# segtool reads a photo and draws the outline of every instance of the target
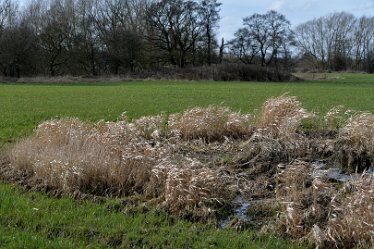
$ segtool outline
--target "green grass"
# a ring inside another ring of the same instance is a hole
[[[111,247],[128,248],[302,248],[285,240],[273,237],[258,237],[254,231],[238,232],[228,229],[216,229],[207,225],[182,221],[159,210],[144,212],[141,207],[132,207],[127,204],[127,211],[118,209],[123,201],[114,199],[101,203],[97,203],[90,201],[75,201],[68,198],[55,199],[39,193],[29,192],[24,192],[8,184],[0,184],[0,248],[107,248]]]
[[[335,77],[329,77],[325,80],[288,83],[200,82],[155,82],[45,84],[0,84],[0,146],[14,143],[17,139],[30,134],[37,124],[44,120],[63,116],[78,117],[86,121],[115,120],[124,110],[132,118],[164,112],[169,113],[178,112],[196,106],[206,106],[210,104],[222,104],[243,112],[257,112],[266,98],[286,93],[298,96],[307,109],[322,113],[334,106],[342,104],[348,107],[360,110],[374,111],[374,76],[362,74],[340,74],[337,81]],[[0,182],[0,248],[105,248],[117,246],[124,248],[170,248],[298,248],[288,241],[270,237],[258,238],[252,230],[240,233],[229,230],[220,230],[201,224],[182,221],[157,210],[150,211],[144,214],[139,207],[133,207],[127,212],[122,212],[116,209],[121,200],[109,200],[104,203],[95,203],[91,201],[75,201],[68,198],[55,199],[39,193],[25,192],[16,187]]]
[[[216,82],[158,82],[99,83],[51,84],[0,84],[0,144],[10,143],[23,136],[30,134],[37,124],[44,120],[56,117],[67,116],[79,117],[84,120],[95,121],[102,119],[109,120],[115,120],[122,112],[127,111],[130,118],[136,118],[141,116],[165,112],[169,113],[182,111],[195,106],[206,106],[210,104],[222,104],[243,112],[253,112],[261,108],[262,103],[270,96],[276,96],[286,93],[298,96],[307,109],[321,113],[325,112],[333,106],[342,104],[348,107],[360,110],[374,111],[374,76],[365,74],[339,74],[340,80],[332,81],[332,80],[312,82],[311,81],[287,83],[257,83],[235,82],[230,83]]]

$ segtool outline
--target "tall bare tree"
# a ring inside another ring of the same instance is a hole
[[[204,38],[206,45],[206,59],[208,64],[211,65],[212,63],[212,56],[214,47],[217,47],[217,43],[215,33],[216,35],[215,29],[219,28],[218,27],[218,24],[220,20],[220,15],[219,15],[221,3],[220,3],[216,0],[201,0],[200,5],[200,11],[203,29],[204,29]]]
[[[59,67],[66,63],[69,59],[69,55],[68,51],[71,46],[73,27],[71,12],[68,3],[61,0],[53,0],[50,6],[43,14],[42,30],[39,36],[41,43],[41,48],[43,49],[47,62],[48,70],[51,76],[55,76]]]
[[[254,14],[243,19],[243,23],[244,27],[239,29],[235,34],[235,38],[230,43],[232,52],[243,62],[249,64],[256,63],[256,59],[259,60],[259,64],[263,67],[273,65],[277,66],[278,61],[281,56],[285,54],[284,50],[292,41],[292,33],[290,27],[290,22],[285,17],[285,16],[275,11],[270,11],[265,14]]]
[[[147,9],[148,19],[148,25],[149,29],[148,36],[150,42],[154,44],[154,47],[162,52],[160,55],[159,59],[169,62],[173,65],[184,67],[188,62],[188,58],[191,53],[194,60],[195,56],[197,39],[201,36],[201,31],[199,11],[199,5],[193,1],[171,0],[161,0],[161,1],[151,3]]]

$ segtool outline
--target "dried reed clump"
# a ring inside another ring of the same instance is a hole
[[[340,129],[336,147],[336,154],[337,160],[343,168],[351,172],[361,172],[366,169],[372,166],[372,162],[374,158],[374,115],[370,113],[363,113],[352,116],[349,120],[346,126]]]
[[[66,193],[73,193],[77,191],[96,195],[119,196],[132,195],[136,193],[143,194],[145,198],[162,200],[162,205],[172,212],[182,215],[189,215],[195,218],[205,218],[214,214],[215,208],[230,200],[230,195],[235,191],[228,186],[232,182],[230,178],[216,169],[212,169],[201,163],[196,159],[176,158],[172,154],[175,144],[169,144],[171,140],[161,140],[153,144],[144,134],[152,135],[155,131],[150,132],[153,128],[157,129],[156,125],[145,131],[142,127],[150,127],[149,123],[158,123],[162,118],[158,118],[142,119],[138,122],[128,123],[124,121],[114,122],[99,122],[95,125],[90,126],[76,119],[69,119],[53,120],[42,123],[35,131],[35,135],[16,144],[11,153],[11,163],[13,168],[27,172],[44,186],[52,187]]]
[[[276,225],[279,231],[284,234],[293,238],[307,240],[313,243],[319,248],[352,248],[358,245],[367,245],[373,242],[372,237],[374,233],[374,214],[373,216],[374,196],[372,190],[374,186],[373,176],[366,176],[347,184],[342,188],[330,178],[326,175],[318,173],[321,170],[315,165],[300,161],[296,161],[288,165],[278,165],[280,169],[276,176],[277,183],[276,190],[276,198],[283,208],[276,221]]]
[[[73,141],[79,141],[86,135],[88,130],[90,129],[88,125],[75,118],[68,118],[61,120],[54,120],[46,121],[40,124],[35,131],[35,133],[32,137],[22,140],[13,148],[11,153],[12,165],[17,169],[32,172],[32,165],[40,156],[42,151],[49,146],[56,147],[65,147]]]
[[[260,127],[265,129],[273,135],[277,137],[279,136],[288,137],[292,137],[295,133],[301,124],[302,120],[313,116],[312,114],[307,112],[304,108],[301,107],[301,103],[293,96],[282,96],[278,97],[269,99],[263,104],[260,119]]]
[[[308,227],[305,226],[307,215],[305,211],[306,207],[306,202],[310,194],[310,189],[306,186],[310,185],[311,179],[311,169],[309,164],[301,161],[295,161],[288,165],[282,164],[278,165],[278,172],[276,175],[276,200],[280,203],[283,208],[277,220],[277,226],[280,231],[293,238],[299,238],[305,236],[308,232]]]
[[[276,176],[276,199],[280,204],[282,208],[276,221],[276,225],[279,231],[284,234],[293,238],[302,239],[308,238],[318,245],[322,246],[325,241],[322,231],[320,227],[324,228],[326,226],[328,214],[333,196],[337,193],[334,186],[328,183],[328,179],[318,176],[313,176],[314,167],[312,164],[297,160],[287,165],[282,164],[278,165],[278,172]]]
[[[277,220],[277,225],[281,232],[293,238],[304,238],[316,244],[318,248],[372,248],[374,244],[374,175],[364,173],[361,177],[353,178],[337,191],[333,185],[319,178],[312,179],[311,187],[302,189],[299,181],[295,180],[290,176],[285,179],[281,176],[281,184],[287,183],[289,184],[277,186],[277,199],[283,203],[283,212],[281,212]],[[300,177],[306,179],[301,172],[306,169],[302,167],[296,170],[291,168],[292,172],[283,171],[283,173],[294,173],[293,178]]]
[[[137,135],[132,125],[123,122],[113,123],[100,122],[94,127],[86,125],[76,119],[51,120],[41,124],[36,131],[34,136],[19,142],[11,152],[11,164],[14,168],[29,172],[44,185],[59,189],[65,192],[79,191],[102,195],[124,195],[136,192],[142,192],[151,175],[151,168],[168,153],[166,148],[153,147]]]
[[[159,115],[157,116],[150,116],[142,117],[134,121],[134,124],[136,128],[140,131],[140,135],[147,139],[156,139],[158,138],[164,133],[167,122],[167,119],[165,115]]]
[[[260,132],[255,132],[251,137],[251,138],[244,142],[240,146],[240,152],[236,155],[234,160],[242,166],[252,166],[259,162],[265,162],[276,163],[284,160],[285,158],[283,147],[281,143],[277,140],[267,135]]]
[[[361,113],[350,118],[347,125],[340,130],[340,138],[349,141],[350,145],[360,150],[374,151],[374,115],[370,113]]]
[[[186,217],[201,218],[206,218],[213,215],[216,208],[231,200],[233,194],[237,189],[232,183],[232,179],[218,170],[209,168],[196,161],[191,160],[183,162],[179,167],[166,159],[164,162],[155,167],[152,171],[153,175],[153,179],[150,183],[150,192],[157,191],[159,201],[161,201],[163,206],[170,211]]]
[[[239,163],[243,166],[252,166],[258,163],[263,163],[270,164],[273,166],[278,163],[285,162],[289,162],[295,159],[304,157],[308,155],[309,151],[309,145],[307,141],[302,137],[295,137],[291,139],[275,138],[265,130],[260,129],[255,131],[251,137],[240,145],[241,152],[236,155],[235,161]]]
[[[91,126],[83,122],[76,118],[67,118],[60,120],[52,120],[46,121],[38,125],[38,126],[35,132],[36,137],[44,141],[44,142],[53,143],[57,146],[63,146],[70,143],[74,140],[78,141],[88,135]]]
[[[169,129],[174,133],[180,134],[185,139],[195,139],[202,138],[208,141],[219,140],[223,139],[225,136],[228,137],[238,138],[251,133],[250,122],[250,115],[243,115],[239,113],[231,111],[229,108],[225,107],[210,106],[206,108],[201,108],[199,107],[188,110],[182,113],[170,115],[168,123]]]
[[[374,244],[374,179],[372,174],[363,174],[361,178],[352,181],[344,186],[338,195],[332,200],[332,210],[325,233],[326,233],[326,241],[338,248],[351,248],[359,246],[363,248],[372,248]]]

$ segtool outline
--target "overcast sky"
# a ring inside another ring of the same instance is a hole
[[[233,37],[233,33],[242,25],[242,19],[255,13],[264,13],[270,10],[275,10],[285,15],[287,19],[291,22],[293,26],[318,17],[334,12],[346,11],[355,15],[360,16],[364,15],[369,16],[374,16],[374,0],[219,0],[222,4],[220,13],[221,17],[219,37],[223,37],[227,40]]]
[[[299,24],[330,13],[344,11],[351,13],[357,16],[374,16],[374,0],[218,0],[222,3],[220,15],[221,17],[218,39],[223,37],[227,40],[231,39],[234,33],[242,24],[242,19],[255,13],[263,14],[270,10],[275,10],[285,15],[294,27]],[[21,4],[30,2],[32,0],[17,0]]]

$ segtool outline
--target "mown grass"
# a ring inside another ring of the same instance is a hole
[[[348,107],[360,110],[366,110],[374,112],[374,76],[365,74],[339,74],[339,80],[312,81],[285,83],[211,82],[181,82],[163,81],[112,83],[96,83],[10,84],[0,84],[0,144],[15,142],[17,138],[30,134],[33,128],[40,122],[54,117],[69,116],[79,117],[84,120],[95,121],[100,119],[115,120],[122,112],[127,111],[130,118],[162,112],[171,113],[180,111],[197,106],[207,106],[211,104],[222,104],[230,107],[234,110],[241,110],[245,112],[252,112],[259,109],[262,103],[270,96],[277,96],[287,92],[298,97],[308,110],[324,113],[333,106],[342,104]]]
[[[254,231],[238,232],[228,229],[219,230],[207,225],[182,221],[160,210],[144,211],[142,207],[122,204],[127,200],[112,199],[99,203],[91,201],[77,201],[67,198],[54,199],[40,193],[22,191],[18,188],[11,185],[0,183],[0,248],[112,248],[116,247],[123,248],[302,248],[285,240],[273,237],[258,237]],[[124,211],[120,208],[124,206]]]

